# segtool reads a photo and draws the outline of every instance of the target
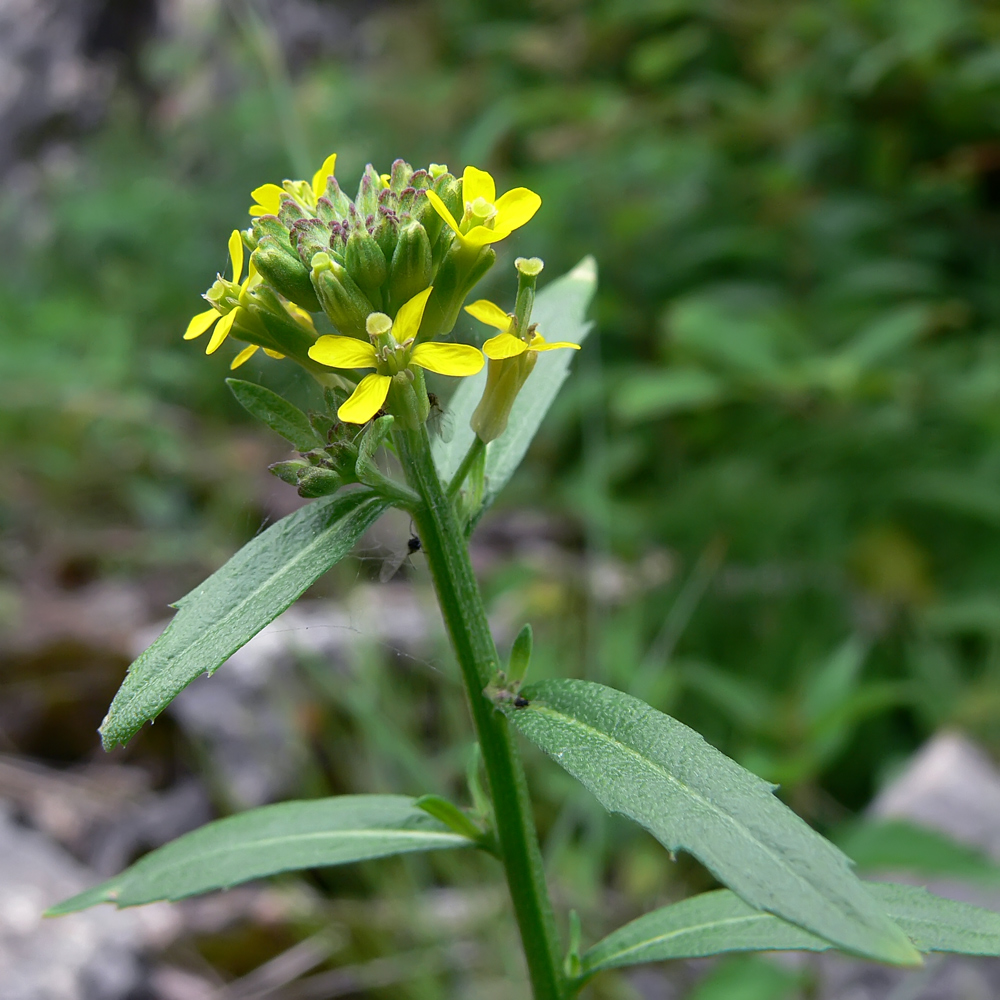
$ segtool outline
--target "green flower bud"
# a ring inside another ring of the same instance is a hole
[[[390,264],[388,294],[390,311],[394,314],[398,308],[419,292],[427,288],[431,283],[433,275],[431,249],[426,230],[418,222],[412,221],[400,227],[397,244]]]
[[[283,245],[274,235],[265,235],[260,238],[251,258],[254,266],[268,284],[280,294],[309,312],[319,312],[321,307],[311,282],[309,271],[290,245]]]
[[[294,319],[274,292],[264,284],[245,293],[243,297],[244,307],[238,317],[233,331],[238,337],[292,358],[310,370],[324,370],[321,366],[309,359],[308,351],[315,341],[316,334]],[[247,333],[242,333],[244,313],[249,317],[252,327]]]
[[[461,246],[456,240],[435,273],[433,281],[434,289],[425,309],[418,340],[422,341],[430,337],[448,334],[455,326],[462,306],[468,294],[496,262],[496,253],[491,247],[473,248]]]
[[[414,172],[412,167],[402,159],[398,159],[392,162],[389,185],[389,190],[397,194],[401,192],[406,188],[410,186],[410,181]]]
[[[375,306],[381,305],[380,288],[387,278],[388,270],[386,259],[376,240],[365,231],[353,230],[348,237],[345,252],[345,266],[350,275]]]
[[[307,466],[297,472],[297,481],[299,495],[305,498],[316,498],[334,493],[345,483],[338,473],[332,470],[320,467]]]
[[[356,209],[362,219],[376,215],[378,204],[378,196],[383,187],[379,174],[372,165],[367,164],[359,186],[358,196],[355,200]]]
[[[290,229],[290,239],[304,265],[309,265],[316,253],[330,251],[331,230],[329,224],[317,218],[297,220]]]
[[[537,352],[526,351],[517,356],[500,360],[490,359],[488,363],[487,383],[482,397],[470,420],[470,425],[485,444],[501,436],[506,429],[511,409],[517,396],[534,367],[537,360]]]
[[[271,473],[288,485],[297,486],[298,482],[299,473],[312,467],[307,461],[300,459],[296,459],[272,464],[268,468]]]
[[[326,253],[318,253],[313,258],[311,275],[312,283],[324,311],[334,325],[342,335],[366,339],[365,323],[368,316],[375,309],[344,267]]]

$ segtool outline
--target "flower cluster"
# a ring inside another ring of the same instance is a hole
[[[275,358],[288,357],[314,373],[325,386],[338,386],[351,394],[336,410],[342,423],[364,424],[385,409],[409,428],[427,420],[429,405],[422,370],[456,376],[475,375],[484,365],[483,353],[473,347],[434,340],[451,332],[469,291],[496,261],[493,245],[529,221],[542,204],[539,195],[520,187],[497,197],[495,182],[487,172],[468,165],[459,179],[438,163],[421,170],[397,159],[387,175],[368,165],[353,200],[344,193],[335,175],[336,154],[329,156],[311,179],[265,184],[253,190],[249,229],[232,233],[229,243],[232,278],[218,277],[204,297],[212,307],[192,317],[184,336],[191,340],[212,330],[206,353],[213,353],[231,336],[248,344],[231,363],[235,369],[260,349]],[[503,401],[488,420],[472,421],[482,440],[491,440],[505,425],[511,402],[533,366],[538,351],[573,344],[548,344],[528,322],[531,306],[509,315],[485,299],[468,306],[469,313],[502,331],[483,346],[491,365],[483,407],[503,383]],[[242,277],[246,251],[250,253],[247,275]]]

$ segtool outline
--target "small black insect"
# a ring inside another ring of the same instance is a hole
[[[408,552],[410,556],[421,550],[421,541],[416,535],[412,535],[408,541]]]
[[[513,703],[515,708],[519,709],[527,707],[530,705],[530,701],[526,698],[520,695],[518,695],[514,698]]]

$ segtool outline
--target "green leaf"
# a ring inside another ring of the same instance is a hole
[[[883,822],[867,822],[856,825],[833,838],[837,844],[863,871],[908,871],[922,876],[962,878],[982,883],[1000,884],[1000,867],[984,855],[935,831],[897,820]]]
[[[514,404],[505,434],[488,445],[486,463],[487,482],[483,505],[488,507],[507,483],[522,460],[544,417],[568,375],[575,351],[555,350],[538,354],[536,366]],[[582,343],[592,326],[584,317],[596,289],[597,276],[596,263],[589,255],[569,272],[549,284],[539,292],[535,300],[532,317],[547,340]],[[438,437],[433,444],[434,460],[442,480],[448,482],[457,470],[474,437],[469,421],[481,397],[486,380],[486,368],[479,375],[463,379],[448,404],[454,423],[453,437],[447,443]]]
[[[300,452],[310,451],[325,444],[316,434],[306,414],[278,394],[258,384],[234,378],[227,378],[226,383],[236,398],[246,410],[292,444]]]
[[[642,916],[613,932],[581,956],[581,980],[603,970],[648,962],[708,956],[728,952],[797,950],[820,951],[832,949],[831,943],[769,913],[751,907],[728,889],[705,893]],[[1000,914],[932,895],[922,888],[873,882],[865,885],[921,952],[939,951],[975,955],[1000,955]]]
[[[576,680],[549,680],[522,689],[527,707],[503,706],[513,725],[591,790],[608,810],[626,815],[645,827],[671,851],[683,849],[701,861],[715,876],[753,906],[772,912],[825,938],[848,951],[895,964],[912,964],[919,959],[910,944],[850,870],[850,860],[774,797],[772,787],[709,745],[693,730],[631,696],[598,684]]]
[[[393,795],[347,795],[316,800],[289,802],[254,809],[204,825],[148,854],[120,874],[48,910],[50,917],[73,912],[104,902],[115,902],[119,908],[164,900],[175,900],[286,871],[343,864],[402,853],[471,846],[474,842],[454,832],[414,804],[413,798]]]
[[[105,749],[125,743],[147,722],[155,718],[177,694],[202,673],[213,673],[221,664],[289,606],[324,573],[347,554],[364,531],[388,508],[389,502],[361,489],[320,500],[291,514],[254,538],[208,579],[176,603],[178,612],[164,631],[132,665],[100,729]]]

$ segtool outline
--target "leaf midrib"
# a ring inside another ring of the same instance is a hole
[[[710,920],[680,928],[656,936],[617,951],[610,956],[602,959],[594,965],[585,965],[584,973],[589,974],[608,967],[608,963],[661,943],[690,934],[718,928],[742,924],[753,924],[753,922],[780,919],[769,913],[761,913]],[[796,930],[804,930],[795,925]]]
[[[193,864],[202,863],[223,855],[230,857],[242,852],[277,846],[290,846],[318,839],[348,840],[362,837],[369,838],[381,836],[395,838],[418,838],[424,840],[437,840],[457,846],[472,845],[473,841],[460,835],[446,831],[399,830],[391,828],[378,827],[369,829],[361,828],[342,831],[327,831],[266,837],[236,845],[223,845],[156,866],[150,864],[151,872],[144,875],[148,878],[153,872],[158,877],[178,867],[188,867]]]
[[[572,726],[588,733],[593,733],[613,746],[617,747],[655,772],[660,773],[670,782],[703,804],[728,823],[742,832],[752,843],[756,844],[784,870],[814,895],[820,895],[816,888],[803,876],[782,864],[781,860],[773,849],[758,839],[747,826],[726,812],[668,771],[664,766],[644,756],[636,750],[607,733],[603,732],[575,717],[549,707],[543,703],[542,705],[532,704],[531,708],[568,722]],[[850,876],[850,871],[846,870],[846,874]]]

